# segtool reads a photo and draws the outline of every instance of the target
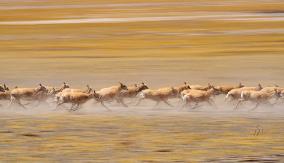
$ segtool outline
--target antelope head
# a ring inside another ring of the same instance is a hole
[[[120,87],[122,90],[128,90],[127,86],[123,84],[120,82],[119,81]]]
[[[280,90],[279,90],[275,88],[274,91],[274,96],[276,96],[276,98],[281,98],[282,96],[281,92],[282,93]]]
[[[187,89],[191,89],[189,84],[186,82],[184,82],[185,87],[185,91]]]
[[[1,85],[0,88],[0,92],[5,92],[5,90]]]
[[[70,87],[65,81],[63,84],[63,88],[62,86],[63,89],[70,88]]]
[[[179,94],[178,90],[173,87],[171,87],[172,95],[178,95]]]
[[[47,93],[48,91],[49,90],[40,83],[38,87],[34,90],[36,90],[36,93],[41,92]]]
[[[240,82],[238,86],[238,88],[241,88],[245,86]]]
[[[92,95],[96,101],[98,101],[102,98],[101,95],[100,95],[97,93],[96,93],[95,89],[92,94]]]
[[[92,88],[88,85],[86,85],[87,89],[87,93],[91,93],[92,92]]]
[[[259,83],[258,86],[258,90],[259,90],[263,89],[262,85]]]
[[[3,84],[4,88],[4,90],[7,91],[9,91],[9,86],[8,88],[4,82],[4,86]]]
[[[142,91],[143,90],[149,89],[149,88],[143,81],[140,86],[138,88],[138,92]]]

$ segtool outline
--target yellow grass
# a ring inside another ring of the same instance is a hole
[[[284,23],[283,18],[284,5],[281,0],[266,1],[250,0],[252,1],[218,0],[213,2],[208,0],[197,1],[155,0],[82,0],[10,1],[0,1],[0,84],[4,82],[11,86],[34,86],[40,82],[49,85],[59,85],[65,80],[73,87],[82,87],[87,83],[97,90],[120,81],[129,84],[144,81],[152,88],[175,85],[188,81],[192,84],[204,84],[237,83],[241,81],[247,85],[255,85],[259,82],[265,85],[283,84]],[[144,116],[134,115],[129,116],[107,115],[42,115],[30,116],[4,115],[0,116],[0,162],[45,162],[90,161],[105,162],[109,160],[124,163],[137,162],[196,162],[229,160],[233,156],[235,161],[245,160],[248,156],[254,156],[260,159],[279,155],[276,159],[283,162],[283,150],[284,142],[283,118],[275,117],[250,118],[225,116],[217,117],[208,114],[200,115],[190,114]],[[194,19],[180,20],[97,23],[26,25],[7,25],[12,22],[82,19],[92,18],[97,19],[108,18],[116,19],[157,18],[161,17],[178,18],[186,16]],[[258,123],[265,131],[258,136],[252,136]],[[252,16],[242,17],[245,13]]]
[[[205,56],[228,55],[283,54],[283,31],[280,33],[274,31],[283,30],[284,21],[270,20],[272,21],[252,20],[245,21],[233,20],[227,20],[196,19],[192,20],[172,21],[138,22],[110,23],[101,23],[91,24],[87,23],[75,24],[26,25],[0,25],[0,33],[9,39],[0,40],[0,56],[49,56],[66,55],[70,56],[75,55],[89,56],[150,57],[185,57],[205,55]],[[84,18],[125,18],[171,16],[192,16],[229,15],[233,13],[252,14],[259,13],[257,14],[277,13],[283,11],[284,5],[279,1],[266,2],[252,1],[244,3],[237,1],[215,1],[216,6],[212,1],[189,1],[185,2],[167,1],[148,1],[144,0],[134,1],[72,1],[64,1],[30,2],[5,2],[6,7],[16,7],[21,5],[28,6],[36,6],[47,7],[42,9],[31,8],[25,9],[18,9],[0,10],[0,18],[1,22],[36,20],[54,20]],[[142,4],[157,4],[153,6],[123,6],[126,4]],[[269,31],[266,33],[253,33],[262,30]],[[106,6],[112,4],[120,4],[121,6]],[[230,32],[240,32],[236,34],[228,33]],[[71,7],[78,4],[80,7]]]
[[[208,116],[191,114],[180,114],[175,116],[163,115],[151,117],[140,116],[96,115],[45,115],[41,118],[32,116],[12,118],[8,117],[0,119],[2,124],[0,141],[3,146],[0,150],[0,156],[2,161],[13,161],[17,160],[28,161],[48,161],[71,160],[95,160],[99,161],[115,160],[119,162],[133,162],[137,161],[146,162],[155,161],[159,162],[172,161],[208,161],[214,159],[229,159],[230,156],[236,156],[236,161],[244,159],[249,156],[255,156],[260,159],[264,157],[272,157],[277,154],[283,154],[283,130],[281,126],[284,123],[281,117],[259,118],[222,117],[208,118]],[[253,135],[258,124],[264,129],[264,132],[257,136]]]

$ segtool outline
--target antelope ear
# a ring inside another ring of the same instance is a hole
[[[185,80],[184,85],[187,85],[187,82]]]
[[[42,84],[40,82],[39,86],[42,87]]]
[[[143,82],[140,84],[145,85],[145,83]]]
[[[136,87],[139,85],[135,84],[133,85]]]

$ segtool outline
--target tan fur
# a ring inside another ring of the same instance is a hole
[[[214,89],[212,88],[206,91],[200,90],[187,90],[186,92],[182,92],[182,96],[183,100],[191,102],[199,102],[208,101],[214,93]]]
[[[245,100],[256,101],[260,101],[267,100],[271,98],[272,98],[275,93],[275,90],[271,91],[263,90],[258,91],[252,90],[244,90],[243,92],[242,90],[241,97],[241,98]]]
[[[62,92],[61,100],[65,101],[63,102],[77,103],[75,104],[80,103],[78,104],[84,103],[88,100],[92,98],[94,96],[91,94],[80,92],[64,92],[63,94]]]
[[[27,100],[31,100],[36,99],[42,96],[44,94],[40,93],[40,92],[39,88],[16,88],[11,91],[11,96],[15,97],[13,98],[18,98]]]
[[[115,100],[119,103],[123,105],[124,107],[128,107],[127,106],[124,102],[122,98],[121,96],[120,98],[121,91],[124,90],[128,90],[127,87],[128,86],[123,85],[125,84],[119,83],[119,85],[115,86],[107,87],[109,88],[104,88],[98,91],[97,93],[99,96],[98,102],[100,102],[102,106],[109,110],[107,106],[105,106],[104,102],[107,101],[111,101]]]
[[[63,89],[57,93],[56,93],[55,97],[56,99],[61,98],[59,97],[63,95],[61,94],[68,92],[72,92],[77,93],[75,92],[87,93],[91,93],[92,91],[92,89],[88,86],[90,85],[85,86],[87,87],[86,90],[81,89],[67,88]]]
[[[106,101],[116,99],[114,98],[119,97],[120,92],[124,89],[120,86],[122,85],[116,85],[118,86],[113,86],[106,88],[104,88],[96,92],[100,95],[101,99],[101,100]]]
[[[185,103],[183,106],[183,107],[188,106],[192,103],[195,103],[195,105],[192,109],[196,107],[197,107],[198,103],[202,102],[206,102],[210,105],[215,107],[216,108],[217,108],[216,104],[214,102],[211,98],[215,93],[216,90],[214,88],[210,88],[210,89],[206,91],[200,90],[195,90],[193,89],[184,91],[180,94],[182,94],[182,98]]]
[[[48,95],[48,91],[45,87],[40,84],[39,85],[37,88],[19,88],[17,87],[12,90],[10,94],[11,94],[10,104],[9,107],[14,103],[16,103],[20,105],[21,107],[25,108],[25,106],[19,101],[22,100],[29,100],[38,101],[38,103],[45,101]]]
[[[175,86],[174,89],[177,97],[177,95],[178,95],[183,91],[188,89],[192,89],[191,88],[185,81],[184,84],[179,86]]]
[[[284,97],[284,89],[280,92],[280,95],[283,99]]]
[[[61,92],[66,89],[70,88],[70,86],[64,82],[62,86],[60,88],[56,87],[46,86],[47,90],[48,90],[48,94],[51,95],[55,95],[60,92]]]
[[[256,109],[261,103],[266,103],[272,105],[269,101],[269,100],[275,96],[278,97],[279,95],[279,90],[278,92],[275,88],[274,91],[260,90],[259,91],[255,90],[243,90],[241,94],[241,99],[240,97],[239,101],[235,107],[236,110],[242,102],[247,101],[251,101],[256,103],[256,106],[252,109]]]
[[[0,92],[0,100],[10,100],[11,96],[11,95],[10,91],[6,91],[4,92]]]
[[[166,101],[171,98],[175,98],[178,97],[181,92],[185,90],[190,88],[189,85],[188,86],[186,82],[184,84],[179,86],[173,87],[166,87],[155,90],[147,89],[142,91],[140,95],[140,98],[137,104],[135,105],[137,105],[144,99],[149,99],[157,102],[157,104],[162,101],[168,105],[172,106]]]
[[[227,99],[231,98],[231,100],[239,99],[241,96],[242,91],[246,91],[244,90],[251,91],[258,91],[262,89],[261,85],[259,83],[258,87],[245,87],[233,89],[227,93],[226,98]]]
[[[146,89],[148,89],[148,87],[143,83],[142,83],[138,85],[136,84],[135,84],[131,86],[127,86],[128,90],[122,90],[120,94],[121,97],[126,98],[124,97],[131,98],[136,97],[138,93]]]
[[[238,85],[226,85],[214,86],[215,89],[219,91],[220,94],[226,94],[230,91],[234,89],[236,89],[244,87],[240,82]]]
[[[98,94],[94,91],[94,93],[75,92],[63,92],[59,98],[59,102],[57,106],[57,107],[65,103],[71,103],[72,105],[71,110],[73,111],[77,110],[80,106],[88,101],[93,98],[99,98]]]
[[[149,89],[142,91],[143,95],[141,95],[145,98],[155,100],[155,101],[163,99],[167,99],[171,97],[175,96],[176,93],[174,88],[171,88],[167,87],[165,88],[161,88],[157,90],[153,90]]]
[[[273,86],[271,87],[264,87],[262,90],[262,91],[267,92],[274,92],[276,90],[282,92],[280,91],[284,90],[284,88],[280,87]]]
[[[156,90],[150,90],[150,89],[142,91],[145,97],[146,98],[153,99],[151,100],[166,99],[173,98],[177,97],[179,93],[185,90],[191,88],[188,85],[184,84],[184,85],[173,87],[168,87],[160,88]]]
[[[207,85],[209,86],[195,85],[190,85],[190,88],[196,90],[201,90],[205,91],[210,89],[211,87],[212,89],[212,85],[210,84]]]

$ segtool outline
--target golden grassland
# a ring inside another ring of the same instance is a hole
[[[284,4],[279,1],[264,2],[258,1],[243,2],[241,1],[174,1],[126,1],[51,1],[39,2],[35,1],[29,2],[8,2],[3,5],[7,7],[28,6],[35,7],[23,9],[13,8],[5,10],[0,10],[0,20],[4,22],[15,21],[40,20],[52,20],[86,18],[125,18],[171,16],[199,16],[242,14],[267,14],[261,18],[267,18],[271,21],[248,19],[250,20],[223,20],[221,16],[220,19],[192,19],[194,20],[167,21],[108,23],[94,23],[33,25],[0,25],[0,31],[2,38],[0,41],[0,56],[7,56],[23,57],[40,56],[79,56],[120,57],[182,57],[201,56],[254,55],[283,54],[283,31],[276,32],[283,29],[284,21],[274,20],[273,14],[281,14],[284,8]],[[113,4],[121,4],[121,6],[107,6]],[[46,7],[37,9],[35,6]],[[262,33],[263,30],[267,32]]]
[[[128,162],[171,162],[175,161],[180,162],[208,162],[235,159],[234,161],[243,161],[248,157],[253,157],[260,160],[264,158],[278,161],[283,160],[283,131],[283,118],[278,117],[265,117],[267,118],[228,116],[222,117],[196,114],[191,114],[177,115],[136,116],[108,115],[45,115],[41,116],[1,117],[0,154],[1,161],[14,161],[19,160],[29,162],[64,161],[71,160],[76,161],[86,161],[95,160],[99,162],[105,161]],[[258,135],[254,135],[257,125],[260,125],[264,131]]]
[[[249,1],[217,0],[213,2],[208,0],[197,1],[151,0],[85,0],[9,1],[0,1],[0,83],[5,82],[10,86],[34,86],[40,82],[52,85],[60,85],[62,81],[67,81],[73,87],[82,87],[87,83],[97,90],[121,81],[127,84],[144,81],[152,88],[181,84],[184,80],[194,84],[207,84],[207,82],[224,83],[237,83],[241,81],[247,85],[255,85],[259,82],[265,85],[278,84],[283,85],[284,22],[283,17],[284,5],[281,0],[263,1],[253,0]],[[105,162],[109,161],[124,162],[219,162],[270,159],[277,161],[283,161],[284,134],[282,117],[269,117],[217,116],[209,114],[200,115],[188,114],[147,116],[143,115],[78,115],[63,114],[55,115],[0,115],[0,161],[15,162],[45,162],[90,161]],[[193,17],[187,20],[139,21],[135,22],[59,24],[7,25],[12,22],[83,19],[160,17],[181,17],[184,16]],[[264,132],[257,136],[253,135],[258,124],[263,128]],[[245,13],[252,16],[242,17]]]
[[[79,86],[86,83],[93,84],[98,88],[108,86],[118,81],[129,82],[135,82],[143,80],[154,86],[161,86],[161,80],[171,85],[187,81],[204,84],[208,82],[231,83],[242,81],[248,84],[256,84],[256,80],[265,84],[283,84],[283,55],[284,48],[283,43],[284,37],[283,4],[280,0],[266,1],[253,0],[248,2],[242,1],[183,1],[161,0],[148,1],[144,0],[94,1],[89,0],[83,1],[69,1],[65,0],[57,1],[47,0],[49,1],[2,1],[0,6],[0,72],[1,80],[12,85],[34,85],[40,82],[59,85],[64,80]],[[193,19],[183,20],[145,21],[108,23],[100,22],[95,23],[61,24],[5,25],[1,23],[14,21],[63,20],[92,18],[90,19],[115,18],[168,17],[181,17],[186,16]]]

